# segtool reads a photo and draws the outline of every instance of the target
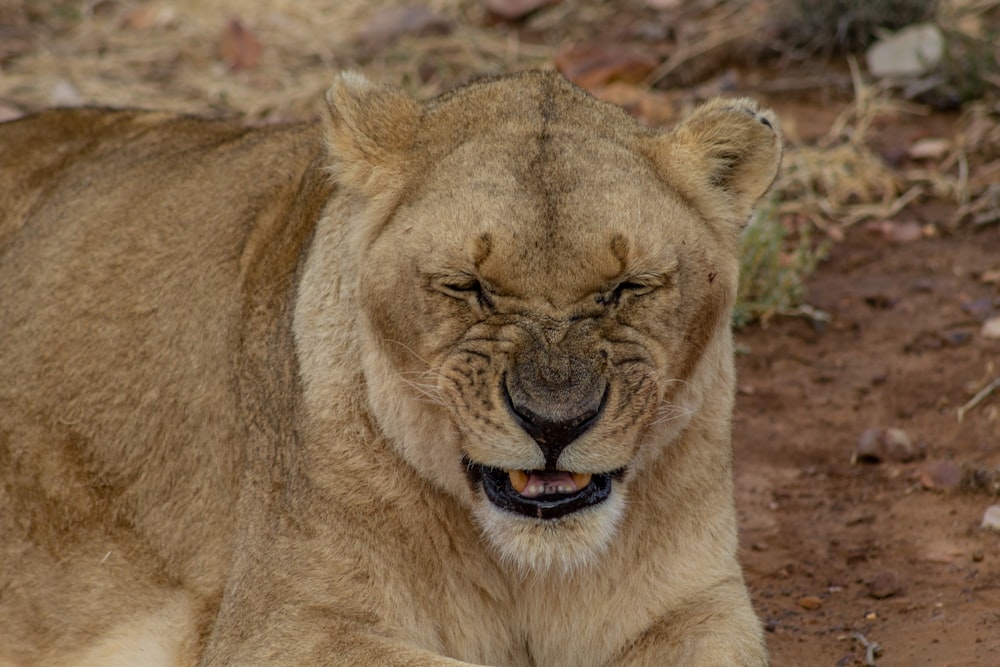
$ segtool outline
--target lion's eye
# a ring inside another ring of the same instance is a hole
[[[626,296],[641,296],[652,292],[662,285],[660,280],[648,279],[650,280],[625,280],[617,284],[605,298],[605,303],[619,304]]]
[[[626,281],[617,285],[614,291],[615,296],[619,298],[625,294],[629,293],[637,296],[649,293],[655,289],[655,285],[648,284],[630,281]]]
[[[473,298],[482,303],[488,303],[489,299],[487,293],[482,284],[478,279],[470,275],[459,275],[455,276],[443,276],[434,280],[434,284],[437,289],[443,293],[457,299],[466,300]]]

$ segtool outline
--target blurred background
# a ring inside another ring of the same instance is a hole
[[[775,667],[798,665],[1000,665],[1000,255],[1000,0],[423,0],[372,2],[357,0],[0,0],[0,120],[11,120],[46,107],[85,105],[153,108],[261,123],[320,119],[324,92],[336,71],[350,67],[425,99],[475,76],[535,67],[556,69],[598,97],[620,105],[650,126],[668,126],[695,103],[715,95],[753,95],[778,111],[787,144],[781,177],[745,232],[740,302],[736,314],[740,378],[734,436],[743,561],[757,608],[765,620]]]

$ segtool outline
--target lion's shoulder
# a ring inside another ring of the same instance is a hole
[[[107,199],[107,193],[92,187],[96,184],[116,190],[115,199],[131,198],[130,205],[141,209],[150,201],[149,192],[175,193],[175,210],[181,214],[216,192],[240,202],[253,197],[255,192],[267,192],[293,182],[320,153],[316,127],[306,124],[252,126],[236,121],[198,118],[170,112],[84,108],[50,110],[0,125],[0,144],[5,145],[5,158],[0,164],[0,188],[9,204],[0,211],[0,249],[40,207],[69,201],[77,212]],[[116,184],[128,184],[119,190]]]

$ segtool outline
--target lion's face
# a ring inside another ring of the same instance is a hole
[[[671,182],[657,162],[656,143],[663,140],[551,77],[530,80],[536,100],[551,96],[549,106],[513,99],[514,117],[484,118],[482,129],[457,138],[424,119],[423,145],[429,145],[387,216],[368,230],[361,243],[359,298],[364,315],[364,370],[374,416],[401,454],[421,475],[465,503],[502,556],[523,568],[571,567],[594,557],[605,547],[625,509],[629,485],[670,442],[699,407],[704,388],[691,386],[703,354],[714,345],[728,345],[726,330],[737,279],[736,237],[739,220],[715,220],[713,210],[698,210],[699,195]],[[773,131],[744,110],[727,111],[744,125],[760,124],[778,156]],[[593,122],[602,116],[623,127],[611,132]],[[446,119],[460,92],[443,103],[437,114]],[[587,114],[577,114],[572,105],[587,105]],[[756,196],[771,182],[773,168]]]

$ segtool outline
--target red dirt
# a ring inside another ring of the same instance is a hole
[[[832,314],[832,322],[819,328],[803,320],[785,319],[741,333],[737,340],[751,350],[739,359],[740,389],[734,421],[742,558],[757,608],[766,624],[774,665],[864,665],[865,650],[855,633],[883,647],[878,665],[950,667],[1000,665],[1000,534],[979,528],[985,508],[996,501],[996,489],[970,488],[974,470],[994,483],[1000,466],[1000,391],[988,397],[959,422],[956,411],[978,389],[1000,373],[1000,341],[980,337],[980,318],[1000,310],[1000,291],[977,277],[1000,263],[1000,228],[995,227],[893,246],[861,229],[853,230],[809,283],[808,302]],[[868,428],[903,428],[917,448],[918,461],[851,464],[860,435]],[[928,490],[919,479],[923,468],[943,459],[962,467],[967,482],[949,490]]]

